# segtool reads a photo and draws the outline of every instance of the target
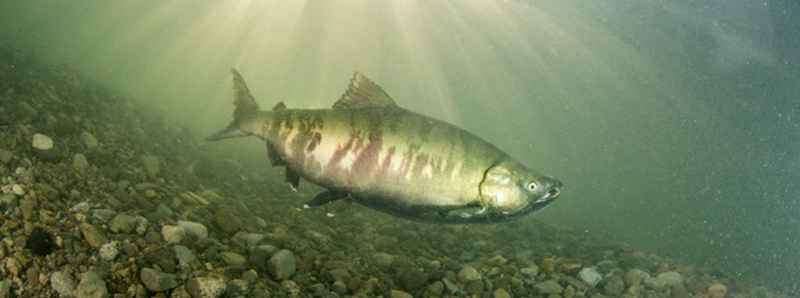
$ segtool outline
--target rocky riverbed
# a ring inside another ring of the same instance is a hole
[[[159,117],[157,113],[81,79],[66,67],[41,65],[19,52],[0,50],[0,297],[563,297],[785,297],[758,285],[724,276],[719,271],[681,263],[596,236],[544,224],[531,217],[515,223],[493,225],[447,226],[415,223],[385,215],[343,201],[309,211],[300,206],[320,190],[306,183],[296,193],[283,183],[283,170],[226,154],[221,147],[205,144],[188,130]]]

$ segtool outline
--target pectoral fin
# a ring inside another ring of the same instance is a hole
[[[331,202],[345,198],[348,196],[348,192],[334,191],[325,191],[318,194],[311,200],[304,204],[304,207],[308,208],[312,208],[321,206],[327,204]]]
[[[266,142],[267,155],[270,162],[273,167],[280,166],[285,166],[286,162],[282,159],[272,144],[268,142]]]
[[[300,179],[300,175],[288,167],[286,169],[286,182],[291,186],[293,191],[296,191],[299,185]]]

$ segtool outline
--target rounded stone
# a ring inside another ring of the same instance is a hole
[[[101,258],[102,259],[109,262],[114,260],[119,254],[119,243],[116,241],[112,241],[102,245],[99,250],[99,254]]]
[[[219,297],[223,294],[226,285],[223,279],[212,277],[197,277],[191,279],[186,286],[186,289],[192,297],[214,298]]]
[[[93,271],[90,271],[83,274],[80,282],[76,290],[76,296],[81,298],[85,297],[90,298],[104,298],[109,297],[108,289],[104,280],[98,274]]]
[[[180,243],[186,236],[186,231],[182,227],[178,226],[168,225],[162,226],[162,234],[163,238],[167,243],[174,244]]]
[[[50,279],[50,283],[53,289],[58,293],[60,297],[73,297],[73,292],[76,286],[75,281],[69,273],[62,271],[58,271],[51,274]]]
[[[167,290],[172,289],[178,286],[176,275],[162,272],[149,268],[143,268],[140,273],[140,279],[147,289],[153,292],[161,292]]]
[[[189,221],[178,221],[178,226],[184,229],[187,235],[191,236],[198,240],[202,240],[208,238],[208,229],[203,224],[195,222]]]
[[[275,279],[280,280],[284,280],[288,278],[295,273],[296,267],[296,262],[294,254],[291,251],[283,249],[278,251],[271,257],[269,261],[269,265],[268,269]]]
[[[33,135],[32,143],[32,147],[35,149],[42,150],[44,151],[52,149],[54,147],[54,143],[52,139],[48,136],[43,134],[38,134],[38,133]]]
[[[553,280],[549,280],[539,283],[538,283],[534,286],[538,291],[539,293],[544,294],[559,294],[565,289],[557,282]]]
[[[78,171],[83,171],[87,170],[90,166],[90,165],[85,155],[78,153],[73,156],[73,168]]]
[[[708,294],[709,298],[721,298],[725,297],[728,291],[727,287],[721,283],[715,282],[708,289]]]
[[[464,283],[465,283],[482,279],[481,278],[481,274],[473,267],[468,265],[462,268],[458,273],[458,280]]]
[[[115,216],[111,221],[109,227],[112,232],[117,233],[130,233],[136,228],[137,224],[137,218],[133,216],[121,213]]]
[[[586,267],[588,268],[584,268],[578,273],[578,277],[583,281],[592,287],[596,286],[602,279],[602,276],[595,268],[591,267]]]

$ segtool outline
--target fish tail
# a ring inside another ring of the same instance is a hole
[[[246,134],[240,128],[240,121],[248,115],[252,114],[258,111],[259,107],[241,75],[236,69],[232,68],[231,70],[233,77],[234,104],[235,108],[232,122],[224,129],[206,138],[209,141],[213,141],[230,138],[246,136]]]

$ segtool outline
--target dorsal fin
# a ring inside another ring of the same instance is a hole
[[[333,105],[333,109],[349,109],[364,108],[387,107],[395,107],[396,105],[394,101],[382,88],[360,73],[355,72],[346,91]]]
[[[251,94],[241,74],[235,69],[231,69],[233,76],[234,103],[235,107],[234,116],[235,121],[243,115],[258,111],[259,108],[254,98]]]
[[[272,109],[272,111],[277,111],[286,110],[287,108],[283,101],[279,101]]]

